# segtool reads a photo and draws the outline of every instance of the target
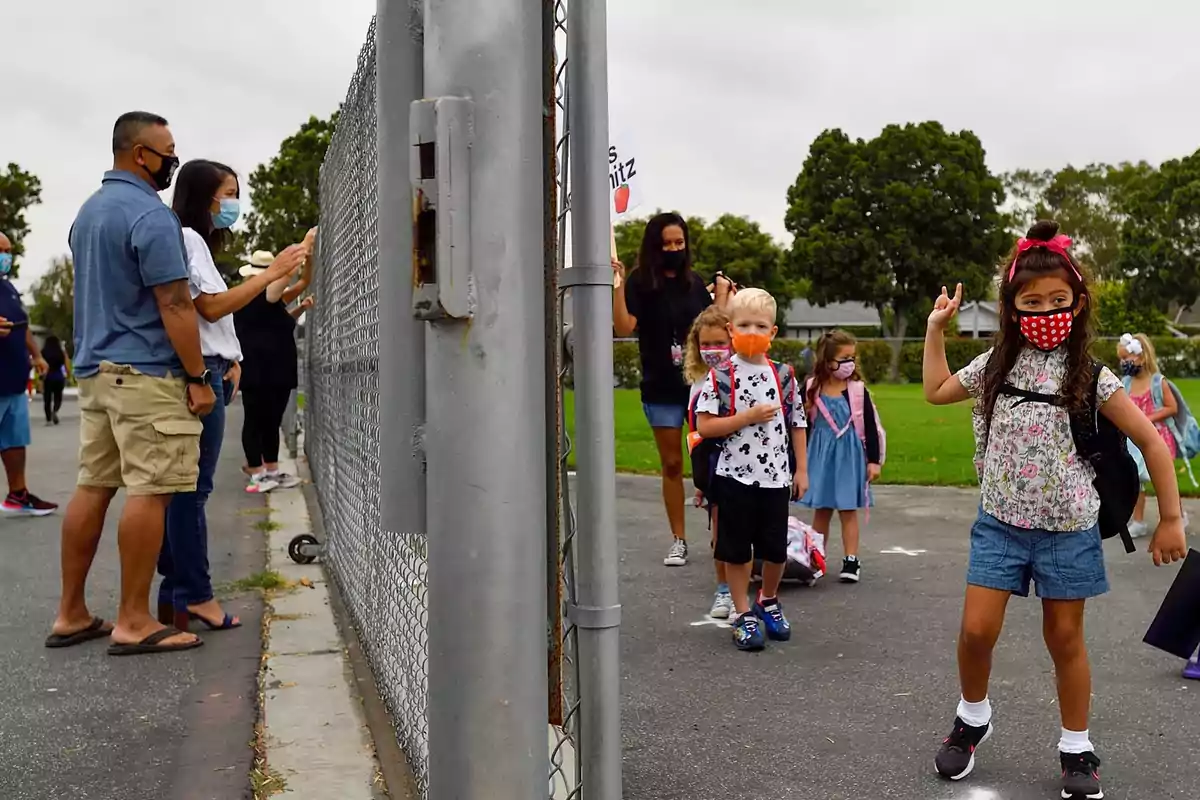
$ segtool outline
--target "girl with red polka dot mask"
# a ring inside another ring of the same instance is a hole
[[[1161,437],[1107,368],[1096,369],[1089,352],[1091,300],[1086,273],[1070,253],[1070,239],[1059,235],[1056,222],[1037,222],[999,269],[1000,325],[993,348],[953,374],[946,359],[945,331],[962,301],[961,284],[951,296],[944,288],[929,318],[923,357],[923,384],[927,401],[940,406],[975,399],[973,422],[981,497],[979,516],[972,528],[961,632],[957,651],[961,693],[953,726],[934,757],[938,773],[951,780],[963,779],[975,768],[976,749],[992,735],[989,687],[993,653],[1011,596],[1030,596],[1030,583],[1042,603],[1044,641],[1055,667],[1061,729],[1058,751],[1063,797],[1101,798],[1100,762],[1088,728],[1092,687],[1083,630],[1085,602],[1108,591],[1100,522],[1103,499],[1094,466],[1078,449],[1069,412],[1090,411],[1094,402],[1099,415],[1126,434],[1143,454],[1159,500],[1160,522],[1147,548],[1156,566],[1183,559],[1187,550],[1174,463]]]

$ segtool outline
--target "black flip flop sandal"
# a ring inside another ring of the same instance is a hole
[[[105,620],[99,617],[93,617],[91,624],[86,628],[71,634],[51,634],[44,643],[47,648],[62,648],[69,647],[111,635],[111,629],[105,629]]]
[[[202,640],[198,640],[184,644],[161,644],[165,639],[184,633],[173,626],[168,626],[147,637],[136,644],[112,644],[108,649],[108,654],[112,656],[124,656],[184,651],[197,648],[203,644]]]

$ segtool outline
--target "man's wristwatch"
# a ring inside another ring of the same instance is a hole
[[[208,385],[210,381],[211,371],[206,369],[198,376],[192,376],[185,373],[185,379],[187,384],[192,385]]]

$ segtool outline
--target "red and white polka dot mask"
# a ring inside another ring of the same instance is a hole
[[[1020,331],[1028,342],[1038,349],[1044,351],[1053,351],[1063,344],[1071,334],[1074,318],[1074,311],[1070,309],[1045,312],[1019,312]]]

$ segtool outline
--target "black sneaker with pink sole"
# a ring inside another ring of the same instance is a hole
[[[20,492],[10,492],[0,506],[0,512],[15,516],[31,516],[38,517],[50,515],[58,509],[58,505],[49,501],[45,501],[29,492],[27,489]]]

